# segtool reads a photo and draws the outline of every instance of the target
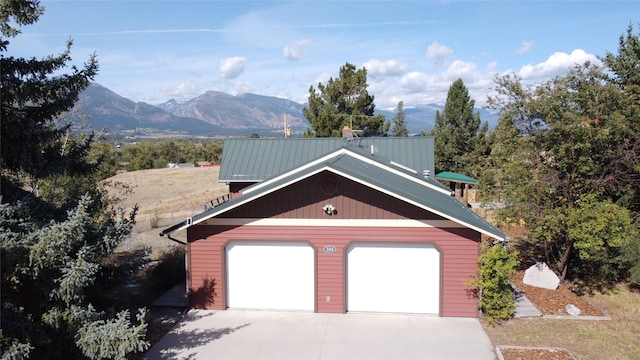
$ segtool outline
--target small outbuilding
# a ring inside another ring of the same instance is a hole
[[[453,172],[444,171],[436,174],[436,179],[442,182],[449,182],[451,190],[454,191],[456,197],[466,205],[468,204],[469,200],[469,195],[468,195],[470,186],[478,183],[478,180],[465,175]]]
[[[368,312],[420,313],[440,316],[473,317],[478,316],[478,303],[466,283],[477,271],[481,235],[503,240],[505,235],[454,198],[450,189],[433,179],[433,139],[429,137],[415,138],[366,138],[345,142],[341,139],[241,139],[225,141],[219,180],[229,183],[231,199],[165,230],[160,234],[169,236],[176,231],[187,229],[188,290],[191,307],[223,310],[228,308],[293,310],[329,313]]]

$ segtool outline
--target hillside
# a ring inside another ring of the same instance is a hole
[[[159,243],[167,243],[158,235],[162,228],[180,222],[187,218],[200,213],[204,210],[204,202],[210,201],[229,192],[226,184],[218,182],[219,167],[203,167],[201,168],[173,168],[145,170],[121,173],[105,180],[109,194],[120,199],[117,204],[127,210],[131,210],[137,203],[139,207],[137,221],[132,238],[134,246],[141,244],[149,246]],[[152,224],[153,219],[158,219],[158,227],[154,228]],[[129,190],[123,190],[123,186]]]

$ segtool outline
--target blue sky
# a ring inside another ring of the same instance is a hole
[[[155,104],[171,99],[186,100],[212,90],[235,94],[248,92],[305,102],[309,88],[338,75],[339,68],[347,62],[367,68],[369,89],[378,108],[391,109],[403,100],[405,108],[430,103],[444,104],[450,84],[461,77],[478,106],[485,103],[494,86],[493,79],[496,74],[515,73],[527,81],[538,82],[563,73],[571,64],[587,61],[598,62],[596,55],[605,55],[607,51],[617,53],[619,38],[631,23],[636,33],[640,26],[640,1],[273,1],[87,1],[44,1],[45,13],[36,24],[22,28],[22,34],[11,40],[6,55],[40,58],[63,51],[66,39],[73,39],[72,57],[75,64],[82,64],[92,52],[97,54],[100,71],[95,81],[130,99]]]

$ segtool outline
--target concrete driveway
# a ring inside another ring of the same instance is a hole
[[[228,359],[239,360],[246,359],[303,360],[307,359],[330,360],[350,359],[383,360],[398,359],[406,360],[417,359],[479,359],[494,360],[495,356],[489,339],[478,320],[465,318],[443,318],[419,315],[354,313],[348,314],[323,314],[296,312],[246,311],[239,310],[219,311],[192,310],[173,329],[148,351],[145,359]]]

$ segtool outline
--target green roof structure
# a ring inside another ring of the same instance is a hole
[[[344,147],[363,150],[375,157],[392,159],[399,165],[404,166],[421,175],[427,171],[432,177],[435,173],[434,148],[434,139],[430,137],[365,137],[361,138],[293,138],[269,139],[265,138],[255,139],[227,139],[224,143],[220,172],[218,181],[227,183],[236,182],[259,182],[293,169],[310,162],[328,153]]]
[[[478,180],[475,179],[459,173],[443,171],[435,175],[436,180],[455,182],[459,183],[472,184],[477,184]]]
[[[250,202],[256,199],[284,188],[321,172],[327,171],[346,178],[436,214],[453,222],[475,230],[488,236],[501,240],[505,240],[507,236],[452,196],[451,190],[429,176],[404,166],[371,153],[364,147],[350,146],[332,150],[321,156],[311,159],[300,165],[257,183],[242,190],[242,195],[221,204],[171,227],[159,234],[163,236],[202,222]]]

